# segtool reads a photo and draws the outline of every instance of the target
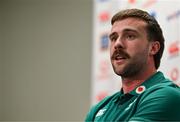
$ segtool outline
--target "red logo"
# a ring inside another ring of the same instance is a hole
[[[178,55],[180,50],[179,47],[179,41],[175,41],[177,42],[172,42],[174,43],[170,44],[168,51],[170,56],[174,56]]]
[[[140,86],[136,88],[136,93],[140,94],[145,91],[146,87],[145,89],[145,86]]]
[[[135,0],[129,0],[127,1],[131,4],[133,4],[137,1]]]
[[[170,73],[170,77],[173,81],[177,81],[179,77],[179,72],[177,68],[176,68],[172,69],[172,71]]]
[[[100,22],[106,22],[110,20],[110,13],[106,11],[105,11],[101,13],[100,12],[99,18]]]

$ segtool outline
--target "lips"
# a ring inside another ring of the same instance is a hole
[[[115,56],[115,60],[119,60],[126,59],[125,57],[119,56]]]
[[[119,64],[123,64],[126,59],[125,57],[119,56],[115,56],[114,60],[116,64],[121,65]]]

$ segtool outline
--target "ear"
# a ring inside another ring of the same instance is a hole
[[[153,41],[150,43],[150,47],[149,50],[150,48],[149,53],[151,55],[155,55],[160,49],[160,43],[157,41]]]

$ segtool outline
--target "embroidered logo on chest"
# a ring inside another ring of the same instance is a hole
[[[105,112],[107,109],[101,109],[101,111],[100,109],[96,115],[96,117],[102,116]]]

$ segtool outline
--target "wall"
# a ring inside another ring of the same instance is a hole
[[[2,37],[1,39],[2,35],[2,30],[1,28],[0,30],[0,121],[2,117]],[[1,4],[0,3],[0,23],[1,23],[2,18],[1,14],[2,15],[1,7],[2,8]],[[3,25],[1,24],[0,24],[0,25]],[[0,28],[2,27],[0,26]]]
[[[2,71],[2,93],[2,113],[1,120],[14,121],[83,121],[90,105],[90,68],[91,64],[92,22],[92,0],[10,0],[0,0],[2,16],[1,28],[2,34]]]

